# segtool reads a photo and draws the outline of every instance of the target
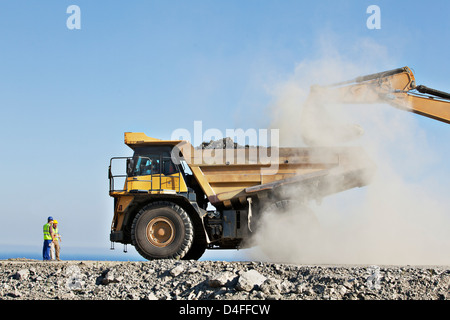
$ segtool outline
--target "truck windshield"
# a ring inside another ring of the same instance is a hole
[[[156,150],[152,149],[148,148],[142,148],[136,149],[133,157],[129,167],[129,176],[136,176],[158,174],[170,175],[179,172],[178,167],[172,161],[170,157],[170,153],[165,150]],[[155,155],[155,151],[161,151],[156,154]]]
[[[155,174],[156,168],[155,168],[156,162],[153,162],[151,158],[138,157],[135,162],[135,165],[133,169],[133,175],[135,176],[144,175],[148,175],[152,174],[152,171],[153,171]],[[154,169],[155,170],[152,170],[152,166]]]

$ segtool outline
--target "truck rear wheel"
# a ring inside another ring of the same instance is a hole
[[[319,222],[313,211],[309,208],[296,200],[281,200],[271,204],[265,208],[265,212],[271,212],[277,214],[282,214],[291,213],[293,218],[299,223],[304,224],[305,227],[309,229],[312,228],[320,228]]]
[[[132,243],[140,254],[145,258],[150,260],[155,259],[182,259],[192,246],[194,235],[193,225],[191,219],[184,209],[174,203],[168,202],[155,202],[149,204],[140,210],[133,221],[131,232]]]
[[[296,200],[281,200],[272,203],[266,204],[261,211],[261,215],[259,219],[255,224],[255,233],[263,233],[274,235],[281,230],[288,230],[295,225],[295,234],[305,239],[312,236],[320,230],[320,223],[313,211],[309,208]],[[276,225],[279,227],[274,227]],[[284,224],[286,228],[283,227]]]
[[[269,260],[274,262],[293,263],[307,263],[311,254],[311,250],[318,247],[314,245],[320,238],[320,226],[319,221],[311,209],[299,202],[294,200],[281,200],[268,205],[262,210],[262,214],[258,223],[258,228],[253,236],[253,242]]]

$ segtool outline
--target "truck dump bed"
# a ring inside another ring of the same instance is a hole
[[[190,169],[212,205],[222,208],[229,208],[238,202],[245,205],[248,197],[256,197],[260,198],[281,195],[286,199],[286,193],[295,192],[295,197],[319,198],[356,187],[361,187],[366,185],[374,171],[374,166],[362,148],[351,147],[341,148],[281,148],[247,147],[228,149],[209,149],[193,148],[188,141],[161,140],[149,137],[142,133],[125,133],[125,143],[133,149],[137,146],[164,145],[177,146],[181,152]]]
[[[247,148],[244,155],[245,161],[237,161],[233,163],[225,161],[212,164],[208,160],[208,156],[203,156],[204,161],[199,164],[191,163],[190,167],[196,176],[197,180],[202,184],[210,202],[215,206],[231,207],[233,202],[245,203],[247,198],[255,196],[262,198],[266,197],[270,194],[285,197],[287,193],[292,192],[296,194],[296,198],[302,197],[319,199],[325,196],[352,188],[365,186],[369,181],[374,171],[374,165],[361,148],[278,148],[275,153],[270,147],[267,153],[278,154],[278,156],[271,159],[270,164],[265,164],[258,160],[252,163],[250,154],[255,150]],[[240,158],[236,154],[243,151],[235,148],[235,159]]]

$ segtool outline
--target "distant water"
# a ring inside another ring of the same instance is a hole
[[[123,248],[117,248],[114,250],[106,249],[90,249],[88,250],[84,248],[62,248],[60,255],[61,260],[82,260],[105,261],[146,261],[132,246],[128,246],[128,252],[123,252]],[[251,260],[247,253],[248,248],[244,250],[207,250],[203,256],[198,260],[234,261],[247,261]],[[7,251],[0,251],[0,260],[6,260],[12,258],[22,258],[38,260],[42,260],[42,248],[35,247],[34,251],[24,250],[22,248],[18,248],[15,250],[11,248]]]
[[[133,246],[127,246],[128,250],[128,253],[123,252],[123,246],[117,246],[114,250],[110,250],[109,247],[85,247],[63,246],[61,248],[60,256],[61,260],[88,260],[111,261],[146,261],[134,248]],[[38,260],[43,260],[42,253],[42,245],[37,245],[28,246],[12,245],[4,245],[0,246],[0,259],[3,260],[11,258],[24,258]]]
[[[91,253],[89,254],[65,254],[61,253],[60,257],[62,261],[63,260],[79,260],[114,261],[145,261],[147,260],[138,255],[128,255],[125,253],[122,255],[116,254],[118,255],[98,254]],[[20,252],[16,253],[0,253],[0,260],[4,260],[12,258],[22,258],[38,260],[43,260],[42,253],[33,253]]]

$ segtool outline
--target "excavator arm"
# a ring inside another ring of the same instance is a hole
[[[416,81],[413,73],[409,67],[403,67],[378,73],[362,76],[346,81],[340,82],[325,86],[314,85],[306,102],[306,107],[304,113],[311,113],[312,108],[315,108],[316,117],[325,117],[322,108],[325,105],[330,103],[351,104],[362,104],[387,103],[397,108],[415,113],[430,118],[446,123],[450,123],[450,94],[421,85],[416,86]]]

